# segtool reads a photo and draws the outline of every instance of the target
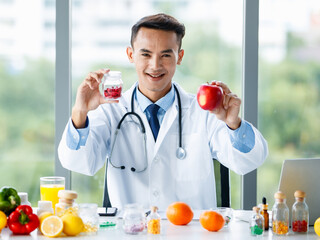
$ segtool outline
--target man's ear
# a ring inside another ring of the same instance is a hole
[[[128,58],[131,63],[135,62],[133,60],[133,49],[131,47],[127,47],[126,51],[127,55]]]
[[[183,57],[184,55],[184,50],[182,49],[179,51],[177,64],[180,65]]]

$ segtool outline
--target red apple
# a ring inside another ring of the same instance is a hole
[[[216,107],[220,106],[221,102],[223,98],[223,91],[221,87],[215,85],[207,84],[209,83],[205,84],[202,84],[199,88],[197,94],[197,100],[199,104],[202,109],[211,111],[215,109]]]

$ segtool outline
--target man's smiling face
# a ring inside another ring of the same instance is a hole
[[[135,64],[137,75],[138,73],[139,85],[139,90],[152,101],[156,101],[165,95],[171,89],[171,82],[176,69],[176,65],[181,63],[184,52],[183,50],[179,50],[179,45],[176,33],[172,31],[167,31],[145,28],[145,27],[140,28],[136,37],[133,43],[133,48],[127,48],[127,54],[130,61]]]

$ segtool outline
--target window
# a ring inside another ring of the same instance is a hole
[[[283,0],[277,1],[267,0],[261,1],[260,8],[259,66],[259,128],[264,136],[268,141],[270,154],[266,162],[258,171],[258,202],[265,195],[271,204],[273,201],[273,193],[277,192],[282,163],[286,159],[316,157],[320,155],[319,140],[320,127],[317,120],[320,114],[319,104],[320,62],[319,52],[320,32],[320,1],[304,1],[300,0],[292,1]]]
[[[43,47],[45,45],[42,37],[45,31],[42,23],[48,22],[48,16],[42,13],[46,11],[55,14],[55,4],[49,9],[44,9],[40,1],[30,0],[32,1],[0,1],[0,85],[0,123],[1,127],[0,142],[0,160],[1,164],[0,177],[1,186],[5,185],[14,187],[20,192],[28,192],[30,202],[35,206],[40,197],[39,178],[46,175],[54,175],[54,82],[55,60],[54,50],[48,53]],[[55,31],[53,27],[50,41],[55,43]],[[50,48],[55,49],[54,45]]]

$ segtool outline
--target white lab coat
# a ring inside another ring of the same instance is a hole
[[[143,172],[139,173],[130,171],[131,166],[142,170],[146,163],[146,159],[143,153],[143,144],[141,135],[137,126],[133,132],[128,131],[118,135],[112,158],[112,163],[117,166],[126,166],[124,170],[115,168],[108,163],[107,168],[107,178],[109,195],[112,206],[121,207],[128,203],[138,202],[147,208],[153,205],[165,210],[169,204],[175,201],[182,201],[187,203],[194,209],[207,209],[216,207],[216,194],[213,163],[212,158],[216,158],[224,165],[238,174],[245,174],[255,169],[263,163],[268,153],[267,143],[258,130],[252,126],[255,136],[255,146],[249,153],[242,153],[232,146],[226,124],[215,117],[215,115],[201,109],[198,104],[194,95],[186,93],[176,82],[181,97],[182,111],[182,142],[187,154],[185,159],[181,160],[176,158],[176,151],[179,143],[178,106],[177,97],[166,113],[162,122],[156,142],[154,140],[150,126],[145,115],[140,109],[137,102],[134,102],[135,112],[141,116],[146,130],[146,136],[148,168]],[[86,145],[77,150],[71,150],[66,143],[67,126],[63,134],[58,150],[59,158],[63,167],[73,171],[88,175],[94,175],[99,169],[103,167],[110,152],[110,147],[113,140],[115,130],[120,120],[125,113],[131,110],[131,97],[134,86],[124,93],[118,104],[102,104],[95,110],[88,113],[90,129]],[[124,137],[126,133],[130,137]]]

